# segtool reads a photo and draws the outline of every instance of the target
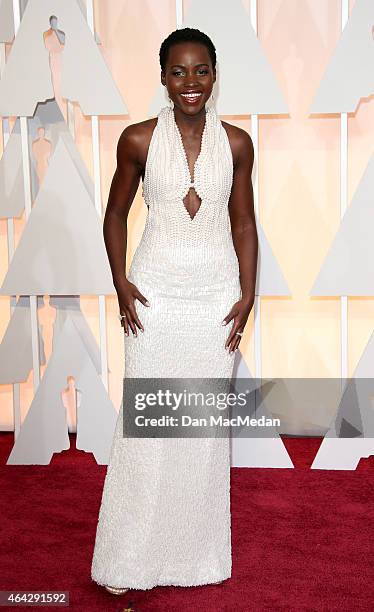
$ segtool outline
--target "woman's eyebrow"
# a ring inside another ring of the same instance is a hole
[[[204,63],[199,63],[201,64],[196,64],[195,67],[206,66],[208,66],[208,64]],[[180,67],[185,68],[185,66],[181,64],[182,65],[172,65],[171,68]]]

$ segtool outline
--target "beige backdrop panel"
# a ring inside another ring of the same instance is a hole
[[[261,298],[262,364],[264,377],[340,377],[340,298],[309,298],[309,292],[340,224],[339,176],[340,116],[309,117],[308,109],[340,36],[340,0],[267,0],[258,3],[258,37],[277,78],[290,111],[290,117],[260,118],[260,152],[253,171],[259,175],[260,200],[259,219],[290,288],[292,296],[279,298]],[[125,125],[144,119],[160,79],[158,53],[161,42],[175,27],[175,0],[113,0],[105,3],[99,0],[95,4],[95,19],[104,57],[129,111],[129,117],[100,119],[102,194],[105,205],[115,165],[116,143]],[[372,153],[374,126],[374,104],[372,96],[362,100],[355,114],[349,118],[349,145],[348,202],[352,198]],[[349,375],[353,372],[373,331],[374,302],[372,298],[349,298]],[[115,297],[106,299],[109,355],[109,394],[117,410],[121,402],[123,367],[123,332],[116,317],[118,306]],[[145,220],[146,208],[139,189],[129,217],[128,265],[141,235]],[[76,108],[77,146],[92,176],[91,122]],[[0,429],[12,429],[12,385],[2,385],[0,389]],[[99,343],[97,297],[82,298],[82,309]],[[250,370],[255,375],[253,352],[253,316],[252,314],[240,347]],[[4,278],[7,268],[6,221],[0,222],[0,281]],[[0,296],[0,338],[4,334],[9,318],[9,298]],[[33,396],[31,374],[28,381],[20,386],[24,418]],[[250,131],[250,118],[229,116],[227,120]],[[15,222],[17,244],[24,225],[24,218]],[[249,0],[244,0],[243,5],[248,13]],[[46,310],[53,317],[54,308]]]

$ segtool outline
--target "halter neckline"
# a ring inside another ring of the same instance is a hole
[[[195,169],[203,152],[203,150],[205,143],[206,134],[208,126],[208,117],[209,109],[206,109],[204,126],[202,132],[200,140],[200,147],[198,155],[193,165],[193,176],[192,178],[189,166],[187,153],[184,145],[182,135],[175,119],[174,109],[171,109],[175,127],[178,135],[181,148],[184,155],[189,178],[190,180],[190,186],[194,187],[195,175]]]
[[[193,178],[191,175],[188,160],[181,133],[175,119],[174,109],[169,106],[163,108],[169,119],[167,122],[171,129],[170,139],[173,144],[175,153],[180,158],[184,171],[185,178],[182,182],[183,186],[183,192],[181,196],[183,210],[188,217],[189,222],[193,223],[196,219],[202,215],[205,206],[203,195],[200,190],[200,176],[199,171],[204,159],[206,158],[209,146],[212,140],[212,129],[214,121],[215,111],[214,107],[205,107],[206,113],[204,126],[201,137],[200,150],[193,166]],[[200,206],[192,218],[184,203],[184,199],[192,186],[200,200]]]

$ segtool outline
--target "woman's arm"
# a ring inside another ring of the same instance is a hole
[[[240,275],[240,282],[242,294],[241,300],[235,304],[229,314],[224,320],[226,324],[234,318],[234,324],[225,346],[230,348],[230,352],[238,347],[241,337],[235,334],[238,331],[242,332],[252,309],[255,297],[258,249],[258,238],[255,218],[252,181],[251,177],[254,160],[254,152],[253,145],[250,135],[245,131],[234,126],[230,126],[230,143],[232,147],[234,164],[234,170],[233,183],[229,203],[229,210],[233,243],[238,259]]]
[[[140,329],[144,329],[137,315],[134,302],[138,298],[143,304],[147,305],[146,297],[141,294],[133,283],[128,282],[126,276],[127,224],[128,214],[137,191],[143,167],[140,157],[144,130],[139,130],[138,125],[134,124],[127,127],[120,136],[117,147],[117,166],[111,184],[108,201],[103,224],[103,230],[104,240],[112,274],[113,282],[116,289],[121,313],[126,315],[126,319],[120,322],[128,336],[129,325],[134,335],[137,335],[136,326]]]
[[[137,151],[137,139],[132,126],[128,126],[122,133],[117,144],[117,166],[111,184],[103,225],[104,240],[112,273],[113,281],[115,287],[123,281],[126,277],[127,220],[128,214],[137,191],[141,174]]]
[[[254,150],[250,135],[241,129],[236,139],[233,184],[229,204],[229,209],[233,241],[238,259],[240,271],[240,280],[242,292],[242,298],[252,306],[254,302],[258,251],[258,238],[255,218],[252,181],[251,177],[254,160]]]

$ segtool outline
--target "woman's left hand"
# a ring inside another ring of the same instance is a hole
[[[254,302],[254,296],[253,299],[242,299],[235,303],[227,316],[223,319],[222,324],[227,324],[234,318],[234,323],[225,345],[225,349],[229,349],[229,353],[234,352],[238,347],[242,336],[235,333],[238,332],[243,332]]]

